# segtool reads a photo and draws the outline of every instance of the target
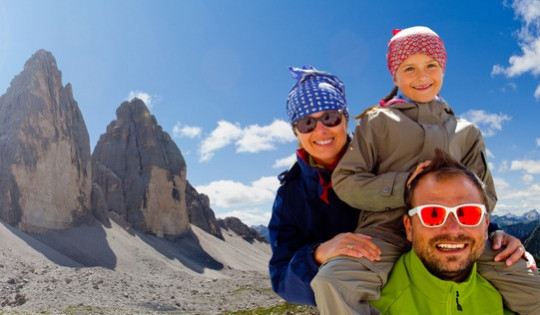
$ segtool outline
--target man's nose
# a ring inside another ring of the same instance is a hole
[[[443,224],[443,228],[449,231],[455,230],[459,230],[461,228],[461,224],[459,223],[457,219],[453,213],[450,213],[444,225]]]

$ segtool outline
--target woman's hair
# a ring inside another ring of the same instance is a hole
[[[380,104],[385,104],[396,96],[398,91],[398,87],[396,86],[394,86],[390,93],[382,99],[381,100],[379,103],[379,104],[374,105],[367,108],[360,114],[354,117],[356,119],[360,119],[364,117],[367,113],[373,109],[378,108],[382,105]]]

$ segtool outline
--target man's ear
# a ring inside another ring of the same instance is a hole
[[[406,214],[403,217],[403,221],[405,228],[406,233],[408,241],[411,242],[412,242],[412,223],[411,221],[412,219],[413,218]]]

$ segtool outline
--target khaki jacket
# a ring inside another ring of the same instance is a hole
[[[456,118],[453,112],[445,102],[433,101],[428,103],[398,103],[385,108],[379,107],[369,110],[356,127],[355,133],[347,151],[333,172],[332,179],[334,190],[341,199],[353,207],[371,212],[384,212],[384,218],[379,215],[367,219],[370,213],[361,214],[360,223],[367,227],[380,219],[387,222],[400,219],[405,210],[404,197],[404,188],[409,175],[419,163],[433,158],[435,148],[440,148],[465,165],[479,177],[486,185],[490,210],[494,207],[497,199],[492,176],[487,163],[484,140],[478,127],[465,120]]]

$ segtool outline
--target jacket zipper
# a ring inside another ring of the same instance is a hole
[[[456,298],[457,310],[459,311],[463,311],[462,308],[462,307],[459,303],[459,293],[460,292],[456,291]]]

